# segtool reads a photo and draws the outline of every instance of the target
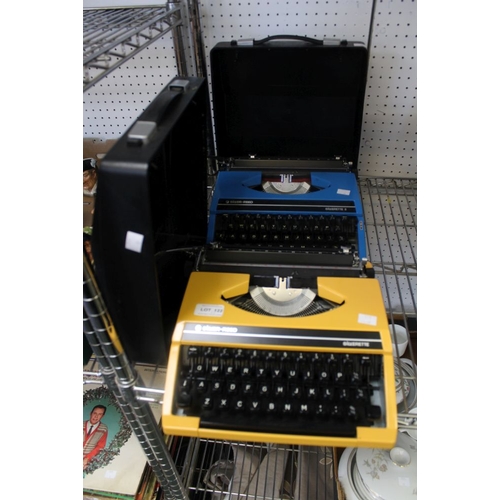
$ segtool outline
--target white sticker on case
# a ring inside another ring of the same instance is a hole
[[[132,231],[127,231],[125,243],[125,248],[138,253],[142,253],[142,247],[144,239],[144,235],[142,234],[136,233]]]
[[[358,316],[358,323],[363,324],[369,325],[376,326],[377,322],[377,317],[372,315],[362,314],[360,313]]]
[[[204,316],[221,317],[224,312],[224,306],[215,304],[216,305],[206,304],[197,304],[195,308],[194,314],[198,316]]]
[[[337,195],[338,194],[349,196],[351,191],[350,190],[340,189],[340,187],[337,191]]]

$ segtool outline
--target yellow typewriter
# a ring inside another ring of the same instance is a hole
[[[379,283],[369,278],[318,277],[316,289],[293,289],[287,279],[277,278],[273,287],[251,286],[250,275],[237,273],[193,272],[190,277],[171,342],[168,361],[162,420],[163,431],[167,434],[214,439],[319,446],[391,448],[397,437],[396,391],[391,339]]]

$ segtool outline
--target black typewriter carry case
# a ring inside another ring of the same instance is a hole
[[[350,171],[357,173],[357,165],[367,72],[368,52],[363,45],[347,41],[323,40],[286,35],[277,35],[262,40],[223,42],[216,44],[210,52],[211,78],[217,159],[229,169],[271,169],[311,167],[311,160],[315,160],[314,169],[344,169],[347,163]]]

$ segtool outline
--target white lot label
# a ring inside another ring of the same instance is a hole
[[[219,317],[223,315],[224,311],[224,306],[220,305],[202,304],[197,304],[195,308],[194,314],[197,316],[204,316]]]
[[[372,315],[360,314],[358,316],[358,323],[363,324],[365,324],[375,326],[377,323],[377,317]]]
[[[346,195],[346,196],[350,195],[350,190],[340,189],[340,187],[337,191],[337,194]]]

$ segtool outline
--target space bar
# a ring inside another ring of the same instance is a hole
[[[352,265],[353,260],[353,256],[349,254],[321,253],[291,252],[273,252],[263,251],[241,250],[217,249],[218,250],[206,249],[206,261],[211,262],[244,263],[274,264],[289,265],[330,266],[335,265],[348,266]]]
[[[239,418],[234,415],[201,418],[200,423],[201,427],[221,430],[264,433],[300,435],[309,435],[331,437],[356,437],[357,433],[356,425],[352,423],[336,423],[328,420],[314,421],[314,419],[288,419],[282,418],[278,419],[274,419],[264,417],[260,418],[249,418],[242,416]]]

